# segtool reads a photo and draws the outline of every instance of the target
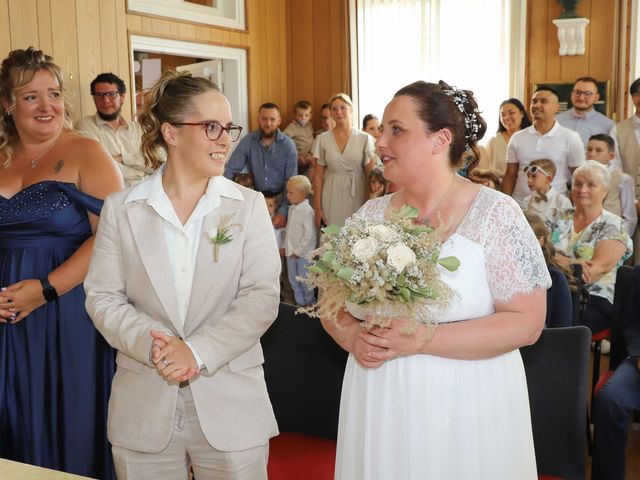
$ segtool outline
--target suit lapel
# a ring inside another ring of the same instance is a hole
[[[215,283],[224,280],[217,277],[217,272],[225,254],[225,247],[223,244],[219,250],[218,262],[214,262],[214,247],[211,241],[210,234],[211,230],[219,227],[222,216],[231,215],[238,207],[238,201],[221,196],[221,202],[218,207],[203,218],[203,220],[195,266],[190,300],[185,321],[185,327],[191,323],[201,307],[208,297],[210,291]],[[237,228],[232,227],[231,232],[232,236],[237,238],[238,234]],[[230,224],[236,220],[235,215],[231,217]]]
[[[181,336],[185,335],[180,321],[176,297],[166,243],[163,220],[146,202],[133,202],[128,205],[127,213],[134,239],[144,266],[155,291],[169,319]]]

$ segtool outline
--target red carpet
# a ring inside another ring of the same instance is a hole
[[[281,433],[278,437],[272,438],[270,444],[268,471],[268,480],[333,480],[336,451],[336,441],[323,438],[293,433]]]

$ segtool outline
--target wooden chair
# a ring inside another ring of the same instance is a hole
[[[584,422],[587,415],[587,388],[591,333],[587,327],[581,326],[563,328],[544,329],[539,339],[535,344],[520,349],[527,377],[533,433],[539,478],[584,479],[586,462],[586,437],[584,433]]]
[[[319,320],[303,315],[295,315],[295,307],[281,302],[277,319],[261,339],[265,357],[264,370],[268,391],[281,434],[271,440],[268,472],[270,480],[285,480],[301,478],[312,480],[333,480],[340,396],[347,355],[322,328]]]

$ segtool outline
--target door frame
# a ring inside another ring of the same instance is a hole
[[[211,59],[222,59],[224,67],[223,72],[225,94],[231,105],[232,115],[234,123],[241,125],[245,130],[249,132],[248,97],[248,77],[247,52],[245,48],[227,47],[194,42],[140,35],[130,34],[129,45],[130,45],[131,85],[135,85],[135,79],[133,69],[133,52],[136,51],[177,55],[189,57]],[[133,95],[132,111],[135,111],[135,96]]]

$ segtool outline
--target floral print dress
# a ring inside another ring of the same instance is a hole
[[[572,208],[567,210],[553,209],[547,214],[547,222],[551,232],[551,240],[556,249],[561,253],[577,260],[592,260],[597,243],[604,240],[617,240],[625,245],[626,251],[615,267],[598,281],[594,283],[585,285],[589,294],[602,297],[613,303],[616,271],[632,253],[633,249],[632,241],[628,234],[623,221],[619,216],[605,210],[590,224],[580,232],[575,232],[573,226],[573,220],[576,209]]]

